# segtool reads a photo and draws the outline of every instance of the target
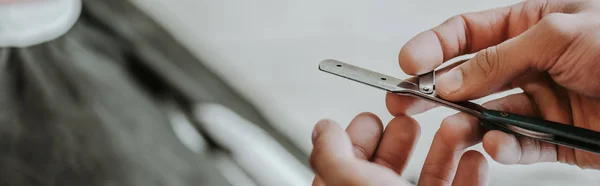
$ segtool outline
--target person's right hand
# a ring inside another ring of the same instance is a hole
[[[431,71],[446,61],[461,55],[476,53],[474,57],[464,62],[451,65],[436,81],[437,93],[443,98],[454,101],[471,100],[513,88],[521,88],[525,93],[508,96],[483,105],[486,107],[526,115],[538,116],[550,120],[593,130],[600,131],[600,0],[531,0],[507,7],[455,16],[442,24],[418,35],[407,43],[402,49],[399,56],[400,66],[406,74],[417,75]],[[558,161],[586,168],[600,169],[600,155],[533,140],[529,138],[520,138],[498,131],[481,131],[477,119],[463,114],[457,114],[444,120],[432,144],[431,151],[442,152],[438,149],[446,149],[446,154],[429,154],[422,170],[444,182],[453,176],[451,170],[455,169],[457,158],[464,149],[481,141],[485,150],[496,161],[505,164],[526,164]],[[429,106],[425,107],[413,98],[388,94],[387,103],[389,111],[394,115],[414,114],[433,108]]]

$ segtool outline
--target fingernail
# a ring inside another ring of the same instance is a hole
[[[436,81],[436,88],[441,91],[446,95],[451,94],[457,91],[461,88],[463,81],[463,76],[462,72],[459,68],[455,68],[440,76]]]

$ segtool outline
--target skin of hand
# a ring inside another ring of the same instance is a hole
[[[380,119],[372,113],[361,113],[354,118],[345,130],[341,129],[333,120],[320,120],[315,127],[312,135],[313,149],[310,158],[310,165],[317,173],[312,186],[353,186],[357,185],[364,186],[407,186],[412,185],[401,177],[403,171],[409,160],[420,133],[420,127],[416,121],[408,116],[398,116],[391,120],[385,129]],[[476,151],[467,151],[462,157],[456,171],[456,176],[450,182],[454,185],[466,185],[470,186],[487,185],[487,175],[488,165],[484,156]],[[427,185],[435,180],[428,182],[419,183],[419,185]]]
[[[422,32],[409,41],[401,50],[399,56],[400,67],[407,74],[416,75],[431,71],[450,59],[467,54],[476,54],[473,58],[453,64],[441,70],[436,83],[437,93],[443,98],[454,101],[477,99],[491,94],[515,88],[523,89],[523,93],[512,95],[485,103],[483,107],[525,115],[542,117],[549,120],[593,130],[600,131],[600,0],[531,0],[505,7],[459,15],[449,19],[435,28]],[[498,131],[487,131],[478,125],[478,120],[466,114],[460,113],[444,119],[434,138],[424,165],[420,179],[426,185],[450,185],[455,175],[460,157],[466,148],[482,142],[485,150],[495,161],[505,164],[531,164],[541,162],[560,162],[578,166],[584,169],[600,169],[600,155],[515,136]],[[413,98],[388,94],[386,104],[391,114],[397,116],[410,115],[422,112],[435,107]]]

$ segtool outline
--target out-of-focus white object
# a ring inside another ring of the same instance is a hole
[[[314,174],[308,168],[304,166],[264,131],[254,124],[238,115],[230,109],[218,104],[197,104],[193,111],[195,119],[201,123],[208,136],[210,136],[216,143],[230,151],[232,159],[251,177],[256,181],[258,185],[273,186],[302,186],[311,184]]]
[[[214,161],[217,169],[232,186],[256,186],[256,184],[250,176],[244,172],[245,170],[239,165],[236,162],[230,155],[222,151],[214,149],[209,149],[207,141],[203,137],[195,128],[190,118],[185,115],[182,109],[172,102],[165,102],[165,108],[167,109],[174,132],[179,138],[183,144],[196,153],[207,155]]]
[[[81,0],[0,0],[0,47],[25,47],[42,43],[52,40],[66,33],[72,27],[79,17],[82,7]]]

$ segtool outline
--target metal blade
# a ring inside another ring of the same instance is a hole
[[[345,63],[336,60],[329,59],[322,61],[319,65],[319,70],[326,72],[348,79],[367,85],[384,90],[390,92],[402,92],[408,90],[414,91],[418,91],[418,86],[416,83],[402,80],[386,75]]]

